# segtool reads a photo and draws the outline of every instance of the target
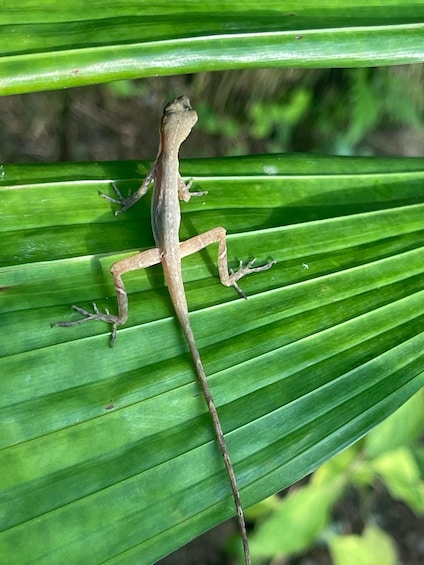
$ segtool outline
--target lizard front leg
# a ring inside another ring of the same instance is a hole
[[[130,190],[125,198],[118,187],[113,181],[112,184],[116,197],[112,197],[102,192],[99,192],[100,196],[113,203],[117,204],[122,207],[114,212],[115,216],[126,211],[141,198],[146,194],[150,184],[154,179],[155,175],[156,161],[155,161],[139,188],[132,194]]]
[[[178,186],[178,193],[179,199],[188,202],[192,196],[203,196],[209,193],[206,191],[189,192],[193,182],[191,178],[186,184],[180,174],[178,172],[178,180],[177,178]]]

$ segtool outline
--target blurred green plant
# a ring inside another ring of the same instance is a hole
[[[222,137],[223,152],[233,155],[246,153],[255,141],[262,152],[300,151],[309,150],[339,155],[373,154],[374,150],[369,141],[369,136],[379,131],[383,133],[405,127],[412,128],[424,136],[424,104],[422,94],[424,79],[424,64],[408,67],[340,69],[329,71],[302,69],[294,82],[289,72],[284,70],[274,72],[274,82],[266,74],[264,79],[270,81],[270,87],[265,81],[261,91],[251,100],[248,95],[249,82],[244,75],[241,84],[234,84],[244,102],[234,107],[225,106],[225,100],[206,102],[204,94],[219,84],[211,74],[208,85],[202,77],[203,90],[198,110],[200,118],[198,127],[207,134]],[[254,82],[258,77],[252,71],[250,82]],[[227,72],[227,82],[232,80]]]
[[[420,391],[392,415],[366,435],[363,439],[330,460],[313,473],[307,485],[293,488],[284,498],[275,495],[250,509],[249,514],[256,522],[255,530],[251,537],[251,548],[255,564],[266,563],[272,558],[285,559],[306,551],[318,542],[327,544],[334,565],[354,565],[360,563],[382,563],[390,565],[398,562],[396,543],[389,534],[379,527],[378,521],[371,511],[370,499],[374,496],[376,486],[383,485],[394,499],[404,502],[417,515],[424,516],[424,448],[421,441],[424,431],[424,391]],[[351,525],[333,521],[332,512],[335,505],[340,502],[347,491],[353,488],[359,493],[362,512],[363,530],[360,535],[348,533]]]
[[[368,154],[373,153],[366,141],[367,135],[374,130],[390,131],[394,127],[410,127],[422,131],[424,127],[424,106],[422,94],[424,75],[424,66],[404,68],[366,68],[346,70],[342,71],[343,80],[340,89],[345,89],[344,96],[334,95],[324,100],[317,115],[317,128],[322,134],[321,141],[329,152],[337,154]],[[349,103],[346,107],[346,96]]]

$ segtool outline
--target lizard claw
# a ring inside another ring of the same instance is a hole
[[[127,197],[124,197],[116,184],[117,183],[112,182],[112,186],[116,194],[116,198],[110,196],[103,192],[99,192],[99,195],[108,201],[120,206],[122,207],[114,212],[115,216],[127,210],[136,200],[129,189]]]
[[[234,287],[238,293],[240,297],[247,299],[247,297],[237,283],[241,278],[249,274],[259,272],[270,269],[277,261],[273,260],[264,265],[256,267],[253,266],[256,261],[256,258],[250,260],[244,267],[242,261],[239,261],[239,269],[236,271],[230,270],[230,278],[229,276],[230,285]]]
[[[113,346],[116,339],[117,327],[120,323],[123,323],[118,316],[113,315],[109,313],[108,309],[105,310],[105,313],[101,313],[95,303],[93,303],[93,313],[87,310],[78,306],[74,305],[71,308],[83,316],[83,318],[72,321],[62,321],[50,323],[51,327],[69,327],[79,325],[88,321],[94,320],[97,321],[103,321],[112,325],[112,330],[110,338],[110,345]]]

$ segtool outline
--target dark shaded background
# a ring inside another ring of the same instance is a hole
[[[424,155],[424,65],[371,69],[336,69],[332,70],[274,69],[206,73],[111,83],[92,87],[0,97],[0,162],[41,162],[136,159],[153,159],[156,155],[158,139],[157,129],[163,106],[177,96],[187,93],[199,115],[199,122],[182,148],[182,155],[191,157],[300,151],[334,154],[353,154],[419,156]]]

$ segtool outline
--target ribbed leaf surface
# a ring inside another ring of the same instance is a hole
[[[44,0],[38,3],[31,0],[2,0],[0,16],[0,94],[56,89],[120,79],[239,68],[300,66],[315,67],[369,66],[421,62],[424,57],[424,5],[422,0],[386,0],[370,3],[364,0],[350,0],[348,7],[338,0],[300,2],[296,1],[276,2],[272,0],[242,2],[218,1],[211,3],[189,0],[169,2],[138,0],[117,0],[113,2],[76,0],[71,4],[63,0]]]
[[[113,349],[108,348],[108,327],[100,323],[51,330],[49,322],[79,317],[70,311],[70,304],[117,309],[108,268],[119,256],[151,246],[149,196],[118,219],[96,191],[111,191],[111,180],[119,179],[122,190],[136,186],[149,164],[113,163],[3,167],[0,178],[1,250],[0,288],[2,340],[0,365],[1,473],[0,553],[11,563],[151,563],[234,513],[229,485],[187,349],[174,316],[159,266],[124,278],[130,293],[130,318]],[[424,159],[327,158],[288,155],[182,162],[183,175],[194,178],[194,187],[209,194],[183,205],[182,239],[221,224],[229,231],[229,259],[235,267],[239,258],[277,259],[273,269],[241,281],[249,300],[239,300],[232,290],[221,286],[216,275],[216,249],[212,247],[183,261],[190,317],[215,398],[246,507],[296,481],[385,418],[424,384],[424,293],[423,289],[424,245]]]

